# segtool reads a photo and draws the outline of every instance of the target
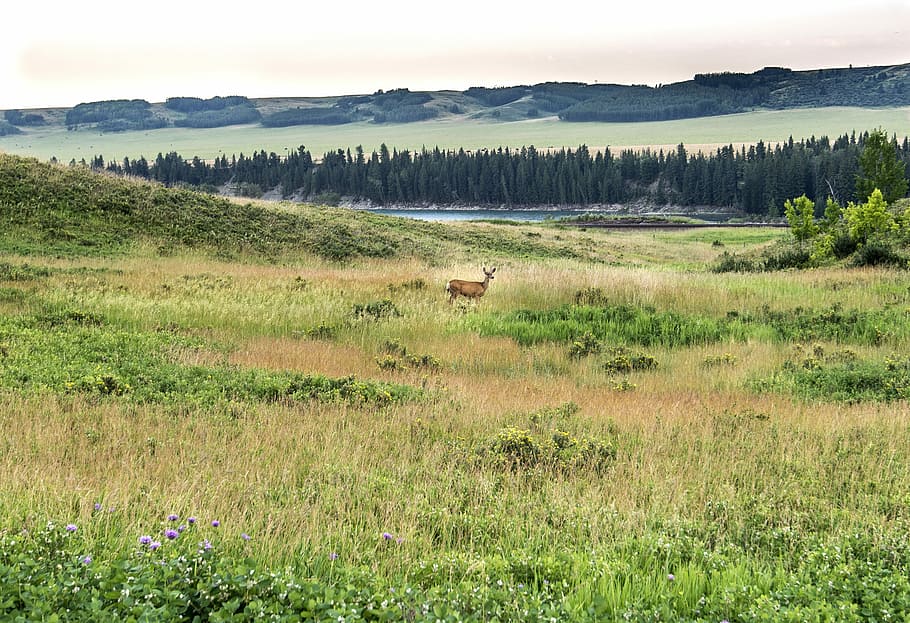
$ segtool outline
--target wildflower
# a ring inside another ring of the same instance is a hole
[[[74,524],[69,524],[64,527],[66,531],[71,533],[76,531],[78,527]]]
[[[100,502],[96,502],[95,504],[94,502],[94,509],[95,511],[99,511],[102,510],[102,505]]]
[[[249,541],[251,537],[247,534],[245,533],[241,533],[241,538],[246,541]]]
[[[667,579],[672,582],[673,581],[675,581],[675,575],[671,573],[672,574],[668,574]]]
[[[204,550],[208,550],[212,549],[212,546],[208,539],[204,539],[202,543],[201,544],[202,549]]]
[[[177,529],[178,533],[181,533],[186,530],[186,525],[179,525]]]
[[[220,521],[216,520],[213,520],[211,523],[212,527],[214,527],[216,528],[220,526]]]
[[[90,564],[92,561],[92,559],[90,555],[85,555],[81,560],[82,563],[85,564]]]
[[[156,550],[161,547],[161,542],[157,541],[152,541],[149,545],[149,549],[153,551]]]
[[[139,537],[139,543],[145,545],[146,545],[150,544],[152,540],[150,536],[144,535]]]
[[[387,532],[383,532],[382,534],[382,538],[385,540],[390,540],[394,538],[393,535]]]
[[[399,544],[403,543],[405,539],[403,538],[405,537],[399,537],[396,539],[396,543]]]
[[[333,551],[328,556],[328,557],[330,561],[334,561],[338,558],[338,554],[337,553]]]
[[[176,514],[172,514],[174,513],[167,515],[167,519],[170,521],[177,521],[179,518],[180,517]]]
[[[164,532],[165,537],[169,539],[169,540],[173,540],[177,538],[179,534],[176,530],[169,529]]]
[[[192,516],[187,519],[187,523],[191,525],[193,525],[195,524],[197,520],[196,517]]]

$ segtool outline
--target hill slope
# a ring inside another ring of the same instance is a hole
[[[116,132],[169,127],[206,128],[255,123],[271,128],[301,125],[339,125],[367,121],[379,124],[424,121],[429,119],[464,118],[509,121],[555,116],[564,121],[634,122],[678,119],[729,114],[762,108],[775,109],[840,106],[879,107],[910,105],[910,64],[890,66],[796,71],[771,66],[749,74],[728,72],[696,75],[692,80],[657,86],[551,82],[498,88],[473,87],[463,91],[411,92],[407,87],[361,95],[251,99],[242,96],[216,97],[205,100],[192,97],[172,97],[162,104],[139,100],[118,100],[84,103],[70,109],[46,109],[26,115],[19,111],[5,111],[3,127],[7,133],[20,132],[31,126],[64,126],[70,130],[89,129]]]
[[[295,205],[294,212],[266,202],[238,202],[182,188],[167,188],[155,183],[117,177],[78,167],[66,167],[0,153],[0,253],[73,256],[117,254],[141,244],[152,245],[164,254],[187,248],[224,257],[245,256],[272,262],[285,256],[307,254],[334,261],[369,258],[417,257],[430,260],[459,254],[471,257],[559,257],[597,259],[603,250],[586,245],[576,245],[551,232],[533,238],[511,226],[480,223],[448,225],[384,216],[350,209]]]

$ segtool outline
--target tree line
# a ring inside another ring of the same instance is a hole
[[[253,193],[279,188],[284,196],[311,199],[330,193],[379,205],[416,204],[511,206],[628,204],[638,202],[654,205],[703,206],[736,210],[755,215],[780,216],[785,200],[803,195],[822,205],[830,195],[840,202],[866,199],[858,196],[859,158],[870,133],[852,134],[830,141],[826,136],[770,145],[763,142],[737,149],[730,144],[711,153],[689,153],[683,144],[668,152],[651,150],[593,151],[582,145],[576,149],[540,150],[533,147],[469,150],[390,150],[384,145],[368,155],[362,148],[330,151],[317,161],[304,146],[284,156],[262,150],[249,155],[221,156],[210,163],[197,157],[188,160],[176,153],[161,154],[152,162],[141,159],[106,162],[98,155],[89,164],[93,168],[160,181],[167,185],[191,185],[211,190],[229,183]],[[910,138],[899,142],[894,136],[889,141],[906,176],[910,161]]]

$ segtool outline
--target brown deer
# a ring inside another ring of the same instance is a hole
[[[467,298],[477,299],[483,296],[489,284],[490,280],[494,278],[493,274],[497,270],[494,266],[488,271],[485,267],[482,267],[485,277],[484,282],[474,282],[454,279],[447,282],[445,289],[450,295],[449,303],[452,304],[459,294]]]

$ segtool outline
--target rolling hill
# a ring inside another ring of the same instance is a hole
[[[795,108],[843,106],[858,107],[910,106],[910,64],[888,66],[795,71],[780,67],[767,67],[749,74],[731,72],[696,74],[692,80],[657,86],[555,82],[494,88],[472,87],[464,91],[413,92],[404,87],[362,95],[252,99],[239,95],[204,99],[192,97],[172,97],[159,104],[140,100],[114,100],[83,103],[69,109],[7,110],[0,124],[0,135],[28,132],[33,127],[64,126],[69,130],[93,129],[107,132],[144,131],[168,127],[207,128],[252,124],[275,128],[304,125],[342,125],[360,122],[385,123],[407,123],[437,119],[457,119],[509,121],[550,117],[567,122],[628,122],[661,121],[722,115],[760,109],[779,110]]]

